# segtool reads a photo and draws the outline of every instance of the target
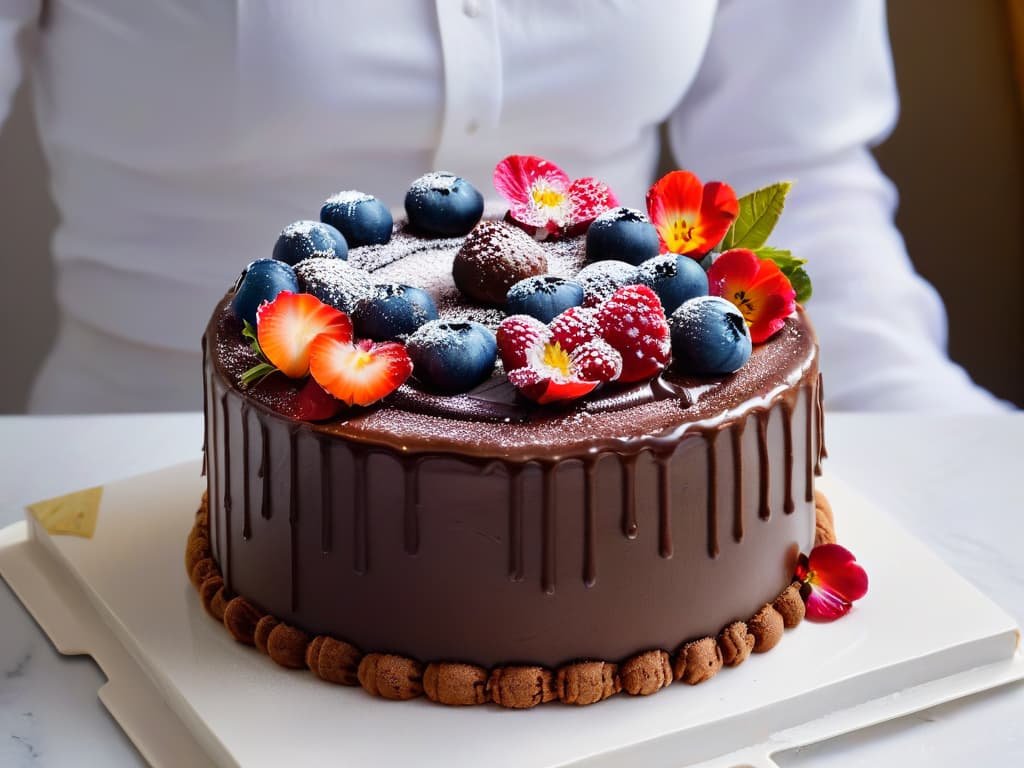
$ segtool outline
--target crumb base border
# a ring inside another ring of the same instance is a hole
[[[423,696],[439,704],[461,706],[490,703],[513,709],[527,709],[554,701],[575,705],[593,705],[621,692],[635,696],[648,696],[677,681],[696,686],[713,678],[723,667],[738,667],[752,655],[768,652],[782,640],[785,630],[795,628],[805,617],[805,606],[796,581],[745,621],[739,619],[722,628],[718,635],[685,640],[673,649],[644,649],[624,660],[579,660],[553,669],[539,665],[519,664],[486,668],[473,664],[447,660],[426,661],[389,653],[362,650],[343,639],[322,635],[314,636],[267,613],[244,596],[229,594],[210,546],[208,499],[204,493],[186,544],[185,569],[207,613],[222,624],[237,642],[255,647],[280,666],[290,669],[307,669],[323,681],[348,686],[361,686],[367,693],[391,700],[405,700]],[[815,491],[815,545],[836,542],[833,513],[825,494]]]

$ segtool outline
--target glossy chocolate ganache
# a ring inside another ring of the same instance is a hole
[[[328,424],[297,421],[279,412],[296,386],[279,375],[244,390],[238,376],[256,361],[225,298],[215,311],[203,339],[210,544],[228,594],[242,595],[278,619],[311,634],[340,638],[360,648],[428,661],[459,661],[482,665],[529,663],[552,667],[579,659],[621,660],[644,649],[674,649],[687,640],[716,635],[733,621],[746,619],[790,585],[798,555],[811,549],[815,529],[814,482],[825,449],[815,334],[802,308],[733,375],[705,380],[668,373],[646,383],[606,388],[568,406],[539,406],[520,399],[500,371],[471,393],[447,397],[428,394],[408,383],[376,406],[352,410]],[[353,249],[348,263],[374,272],[374,279],[416,284],[434,295],[442,317],[466,317],[495,325],[501,312],[467,304],[452,283],[451,264],[461,239],[422,240],[398,229],[390,244]],[[573,274],[583,262],[583,239],[544,244],[551,273]]]

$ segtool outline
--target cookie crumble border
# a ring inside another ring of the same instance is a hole
[[[724,667],[738,667],[753,653],[764,653],[777,646],[785,630],[797,626],[805,617],[805,605],[796,580],[746,621],[732,621],[715,637],[708,636],[682,643],[673,653],[660,648],[640,652],[619,663],[597,660],[571,662],[554,670],[538,665],[507,665],[487,669],[478,665],[446,661],[426,663],[396,654],[365,652],[346,642],[326,635],[311,636],[300,629],[283,623],[242,596],[227,594],[221,572],[210,549],[208,495],[204,493],[187,541],[184,566],[206,612],[221,623],[238,643],[254,646],[280,666],[292,669],[307,668],[322,680],[336,684],[362,687],[367,693],[393,700],[405,700],[424,695],[433,702],[454,706],[493,703],[507,708],[526,709],[556,700],[566,704],[590,705],[623,691],[630,695],[650,695],[677,681],[695,686],[715,676]],[[815,545],[836,542],[833,513],[825,495],[815,490]]]

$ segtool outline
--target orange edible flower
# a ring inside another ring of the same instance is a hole
[[[646,197],[648,213],[659,234],[662,253],[671,252],[699,259],[721,241],[738,215],[739,207],[735,192],[727,183],[715,181],[703,185],[697,176],[689,171],[678,170],[669,173],[652,186]]]
[[[734,249],[722,253],[708,271],[709,288],[710,294],[724,298],[733,303],[745,317],[753,343],[761,343],[777,332],[783,325],[786,317],[795,311],[795,292],[789,280],[772,260],[760,258],[752,251],[745,249]]]

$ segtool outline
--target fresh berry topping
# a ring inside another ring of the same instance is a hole
[[[453,261],[452,273],[455,284],[464,295],[477,302],[499,306],[505,305],[507,292],[516,283],[528,277],[545,273],[548,266],[547,258],[539,245],[522,231],[501,222],[493,221],[483,221],[470,232],[459,249]]]
[[[581,234],[599,214],[618,204],[615,195],[607,185],[593,178],[583,178],[571,181],[564,171],[549,161],[535,156],[511,155],[497,165],[493,177],[495,188],[509,203],[508,219],[537,239],[570,235]]]
[[[563,312],[547,325],[553,339],[565,349],[573,349],[593,339],[601,337],[601,329],[597,319],[597,311],[591,308],[577,307],[572,307]]]
[[[344,407],[342,403],[321,387],[311,376],[297,393],[294,400],[289,402],[288,415],[296,419],[307,421],[324,421],[338,416]]]
[[[557,402],[571,401],[583,397],[597,388],[601,382],[594,380],[585,380],[574,377],[545,375],[542,371],[532,368],[524,368],[511,371],[508,375],[509,382],[526,398],[542,405]]]
[[[316,337],[324,335],[341,342],[350,342],[352,337],[352,325],[347,315],[323,303],[310,294],[299,294],[283,291],[271,302],[264,302],[258,310],[256,328],[260,348],[270,363],[290,378],[302,378],[310,372],[310,346]]]
[[[658,296],[666,315],[670,314],[685,301],[691,298],[708,294],[708,277],[699,264],[689,257],[667,254],[650,259],[638,267],[637,283],[650,287]]]
[[[585,312],[576,308],[566,311],[574,315],[568,319],[556,318],[548,327],[528,315],[513,315],[502,321],[497,331],[498,346],[509,380],[523,396],[540,404],[576,399],[589,393],[602,383],[617,379],[622,367],[622,359],[619,353],[597,335],[598,327],[587,322]],[[589,336],[583,332],[587,327],[593,331]]]
[[[658,233],[645,214],[638,210],[625,207],[617,207],[607,211],[596,218],[588,229],[586,237],[586,254],[588,261],[618,260],[637,265],[659,254],[660,248]]]
[[[699,177],[688,171],[678,170],[669,173],[654,184],[647,193],[647,207],[650,218],[657,230],[661,241],[661,251],[686,255],[697,259],[720,243],[739,213],[739,204],[732,187],[722,182],[701,183]]]
[[[572,202],[571,223],[566,234],[570,236],[580,235],[586,232],[596,217],[619,204],[617,198],[608,185],[601,181],[590,177],[584,177],[573,181],[569,189],[568,196]]]
[[[542,343],[549,336],[549,329],[537,319],[526,315],[514,315],[504,319],[498,327],[496,335],[498,349],[506,371],[526,367],[530,365],[529,350]]]
[[[451,173],[433,172],[424,175],[412,182],[405,198],[405,207],[409,223],[412,228],[424,234],[446,237],[462,236],[470,232],[482,216],[484,203],[481,193],[469,182]]]
[[[393,218],[387,207],[375,197],[356,191],[342,191],[328,198],[323,204],[320,211],[320,220],[338,229],[351,247],[384,244],[390,240],[393,228]]]
[[[378,401],[396,390],[411,374],[412,364],[404,347],[396,342],[375,343],[366,339],[355,344],[348,341],[341,341],[326,335],[320,335],[313,342],[310,348],[309,366],[311,375],[327,392],[348,405],[366,406]]]
[[[616,260],[606,260],[593,263],[583,268],[576,275],[574,279],[584,287],[584,306],[595,307],[603,303],[618,289],[627,284],[635,284],[637,280],[637,272],[635,266],[625,262]]]
[[[506,297],[506,311],[510,314],[526,314],[534,317],[547,324],[565,310],[582,304],[584,296],[583,288],[580,284],[562,277],[551,275],[541,275],[527,278],[516,283],[508,290]]]
[[[494,369],[497,353],[495,334],[481,324],[474,322],[450,322],[435,320],[425,324],[408,338],[407,349],[414,366],[414,376],[425,388],[438,392],[451,394],[469,391],[488,378]]]
[[[344,236],[334,227],[329,224],[307,220],[301,220],[293,223],[284,228],[277,239],[273,251],[273,258],[293,266],[308,257],[347,259],[348,247]]]
[[[640,285],[628,285],[617,290],[599,310],[597,318],[605,340],[622,355],[623,365],[618,381],[633,382],[651,378],[665,368],[671,358],[671,346],[669,328],[658,296],[650,288]]]
[[[290,265],[273,259],[260,259],[249,264],[237,279],[230,305],[235,316],[241,320],[255,326],[257,311],[260,305],[267,301],[271,301],[282,291],[299,292],[299,285],[296,273]]]
[[[352,318],[359,337],[381,341],[403,339],[425,323],[438,317],[437,307],[432,298],[422,289],[410,286],[392,283],[375,286],[373,296],[360,302],[353,313]]]
[[[343,312],[351,314],[362,300],[373,297],[373,284],[368,273],[341,260],[312,258],[296,264],[295,271],[301,290],[315,296],[325,303]]]
[[[571,354],[571,365],[576,371],[579,378],[594,381],[612,381],[618,379],[622,370],[622,356],[603,339],[595,338],[576,347]]]
[[[670,317],[673,367],[681,372],[699,375],[724,375],[734,372],[744,365],[751,355],[752,343],[744,318],[734,305],[722,298],[713,296],[704,296],[690,299],[677,308]]]

